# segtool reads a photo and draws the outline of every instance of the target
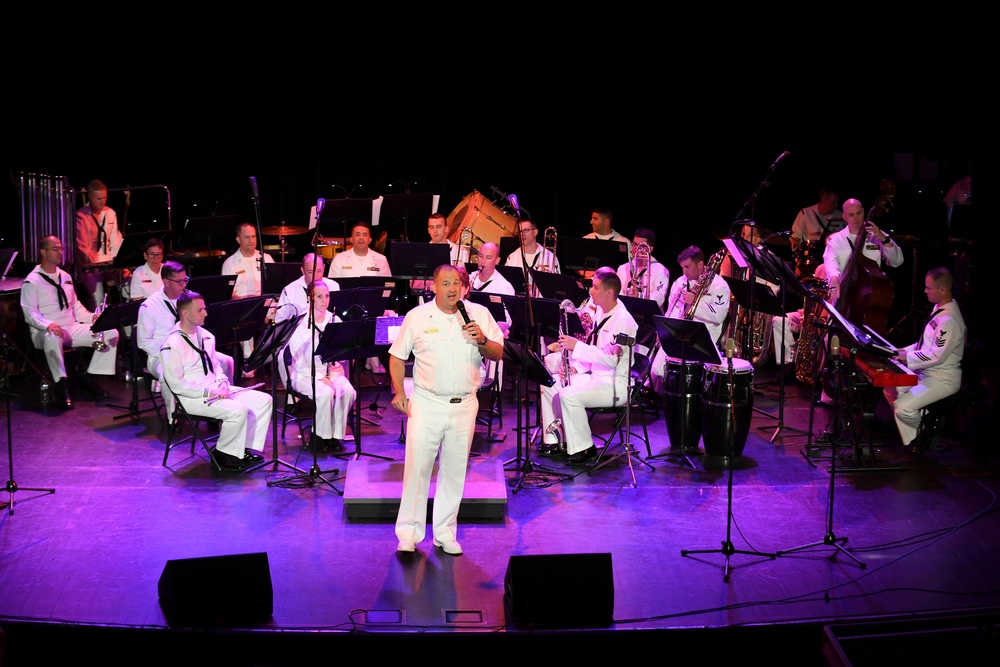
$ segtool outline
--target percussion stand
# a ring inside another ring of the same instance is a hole
[[[735,466],[735,456],[730,456],[728,463],[727,504],[727,527],[726,538],[722,543],[722,548],[717,550],[681,550],[681,556],[705,553],[720,553],[726,556],[723,569],[724,575],[724,582],[728,582],[730,574],[730,560],[732,555],[737,554],[765,557],[771,560],[775,559],[778,554],[774,553],[766,553],[753,550],[736,550],[731,540],[731,531],[733,512],[733,470]],[[727,346],[729,392],[730,396],[730,407],[732,423],[736,425],[735,402],[733,387],[733,366],[732,357],[733,351],[732,346]],[[735,429],[728,434],[731,439],[735,439]]]
[[[5,397],[5,404],[7,432],[9,475],[5,488],[9,495],[9,502],[5,504],[9,509],[9,514],[14,515],[14,494],[18,491],[35,491],[47,494],[55,494],[55,488],[37,488],[19,487],[14,480],[13,467],[12,434],[10,400],[10,382],[8,358],[8,350],[17,348],[4,332],[0,332],[3,358]]]
[[[779,556],[804,550],[819,546],[832,546],[835,550],[833,557],[838,553],[842,553],[848,556],[864,570],[868,566],[842,545],[848,541],[848,537],[837,537],[833,530],[834,495],[837,459],[837,448],[835,437],[832,441],[832,445],[827,514],[826,532],[822,541],[812,543],[785,550],[777,551],[775,555]],[[831,339],[830,348],[830,356],[833,368],[835,396],[834,407],[834,415],[836,424],[842,391],[841,384],[841,368],[840,345],[838,336],[834,335]]]

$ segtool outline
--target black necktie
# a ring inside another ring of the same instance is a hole
[[[104,215],[98,223],[96,216],[94,216],[95,221],[98,225],[98,246],[104,248],[104,252],[108,253],[108,238],[105,229],[105,217]]]
[[[68,298],[62,285],[61,279],[61,275],[57,275],[59,279],[59,282],[54,281],[45,274],[40,272],[39,275],[47,282],[51,285],[56,288],[59,310],[68,308]]]
[[[474,288],[474,291],[483,291],[491,282],[491,280],[484,282],[479,288]]]
[[[179,315],[175,308],[173,307],[169,301],[165,302],[168,308],[175,318],[175,323],[180,321],[179,320]]]
[[[207,352],[203,349],[203,342],[199,339],[201,347],[197,346],[190,340],[186,334],[181,335],[186,343],[199,354],[203,368],[203,372],[207,378],[209,371],[209,365]]]
[[[610,315],[608,315],[595,327],[588,338],[587,343],[592,345],[596,343],[597,337],[599,332],[605,323],[610,319]]]

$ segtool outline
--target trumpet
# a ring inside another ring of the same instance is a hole
[[[262,387],[266,383],[261,382],[259,383],[245,387],[238,387],[230,389],[227,398],[230,398],[237,394]],[[210,405],[224,397],[217,396],[212,396],[205,400],[205,405]]]
[[[104,331],[92,334],[95,339],[93,345],[93,349],[98,352],[103,352],[107,350],[108,346],[104,340]],[[94,323],[96,321],[106,308],[107,304],[107,293],[105,293],[102,303],[94,312]]]
[[[631,262],[631,282],[626,291],[627,296],[636,297],[646,299],[650,299],[650,287],[651,277],[650,275],[651,259],[649,243],[643,242],[636,245],[633,250],[633,258]]]
[[[556,273],[556,265],[555,267],[558,234],[556,228],[550,226],[544,230],[543,239],[543,248],[551,253],[548,261],[541,269],[551,273]]]

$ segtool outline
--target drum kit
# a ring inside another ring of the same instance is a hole
[[[306,233],[309,231],[307,228],[299,226],[292,226],[281,224],[283,225],[263,227],[260,232],[266,236],[278,236],[281,255],[281,261],[284,262],[287,249],[285,239],[286,236]]]

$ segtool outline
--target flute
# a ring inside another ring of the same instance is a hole
[[[229,394],[226,398],[230,398],[235,395],[249,390],[256,389],[265,385],[264,381],[247,387],[238,387],[230,390]],[[211,405],[216,401],[224,397],[218,396],[212,396],[205,400],[206,405]]]

